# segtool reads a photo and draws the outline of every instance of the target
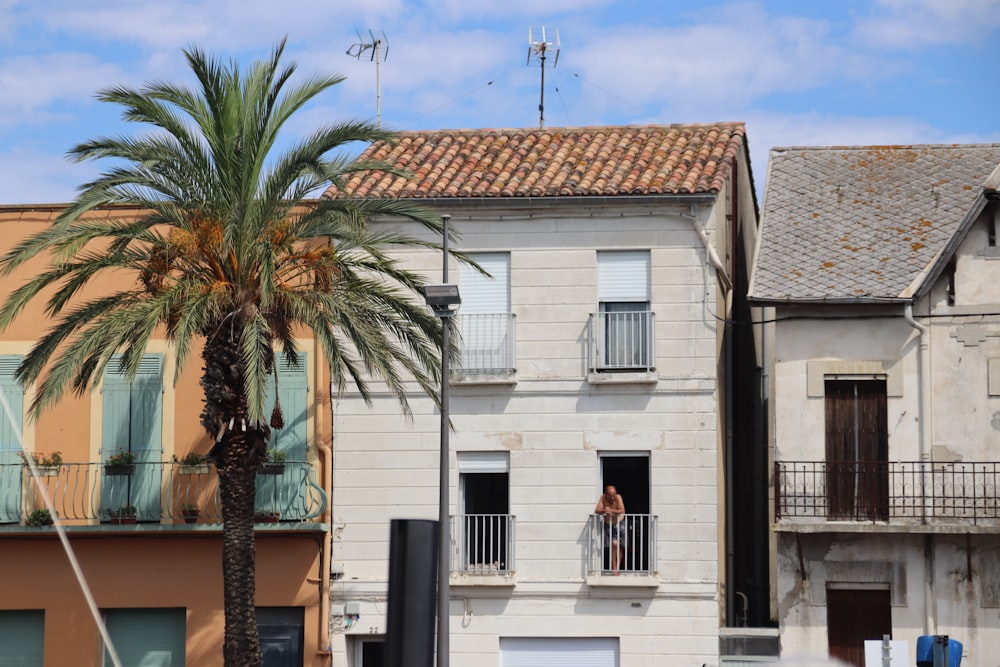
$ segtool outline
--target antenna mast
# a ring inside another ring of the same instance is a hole
[[[345,53],[360,60],[365,53],[371,51],[370,60],[376,64],[376,101],[377,127],[380,127],[381,111],[380,63],[388,57],[388,41],[383,31],[380,38],[375,37],[373,31],[369,29],[370,42],[364,42],[360,32],[357,33],[359,42],[352,44]],[[385,49],[384,54],[382,50],[383,45]]]
[[[553,69],[557,66],[560,50],[560,42],[558,29],[555,30],[555,43],[546,41],[546,30],[543,25],[536,34],[529,25],[528,34],[528,50],[527,65],[529,65],[534,57],[540,61],[541,77],[541,88],[539,110],[539,129],[544,129],[544,101],[545,67],[547,53],[554,48]]]

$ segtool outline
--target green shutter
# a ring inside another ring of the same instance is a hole
[[[23,387],[17,382],[14,374],[21,361],[21,357],[17,355],[0,355],[0,393],[9,408],[10,412],[0,406],[0,523],[15,523],[20,520],[21,490],[21,461],[18,455],[21,450],[21,437],[23,425],[24,397]]]
[[[284,354],[280,352],[277,356],[277,383],[284,424],[282,429],[272,429],[270,448],[286,453],[286,467],[283,475],[259,475],[257,479],[257,492],[256,507],[258,511],[278,511],[284,519],[293,519],[306,515],[304,491],[306,486],[304,477],[309,474],[309,467],[305,462],[307,458],[307,424],[308,404],[307,353],[298,354],[298,365],[293,365]],[[275,389],[274,376],[268,376],[265,398],[266,411],[265,416],[269,418],[274,405]]]
[[[105,477],[102,492],[102,508],[109,510],[128,504],[136,506],[139,520],[156,521],[160,516],[160,505],[162,437],[162,354],[148,354],[143,356],[136,376],[129,382],[118,366],[120,356],[114,355],[104,374],[102,446],[102,458],[120,451],[130,451],[135,455],[136,469],[132,476]]]
[[[104,611],[105,619],[110,637],[123,667],[185,667],[186,609],[117,609]],[[106,666],[113,664],[107,651],[104,650],[104,662]]]
[[[43,667],[44,629],[44,612],[39,609],[29,611],[0,611],[0,667]]]

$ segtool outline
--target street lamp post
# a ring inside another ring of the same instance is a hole
[[[442,328],[440,406],[439,514],[439,532],[437,620],[437,667],[448,667],[450,654],[449,628],[450,574],[449,466],[449,389],[450,381],[449,362],[451,323],[461,301],[457,284],[448,284],[448,225],[451,215],[443,215],[443,280],[441,284],[426,285],[424,289],[426,303],[441,320]]]

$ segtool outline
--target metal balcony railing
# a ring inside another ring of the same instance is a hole
[[[486,314],[460,314],[455,318],[459,339],[460,359],[453,371],[458,374],[510,373],[514,371],[516,342],[515,335],[515,316],[510,313],[488,313]]]
[[[652,311],[636,311],[634,312],[606,312],[590,314],[588,324],[588,355],[590,370],[597,371],[649,371],[654,369],[655,364],[654,333],[655,317]]]
[[[1000,462],[866,462],[782,461],[775,463],[774,488],[776,521],[809,518],[827,520],[882,521],[906,523],[923,520],[942,522],[980,522],[1000,519]]]
[[[508,514],[463,514],[450,517],[453,540],[453,552],[451,560],[451,572],[467,574],[508,574],[514,571],[515,516]]]
[[[36,482],[22,464],[0,464],[0,524],[18,524],[29,518],[34,510],[44,507],[38,485],[43,484],[53,501],[57,515],[69,525],[148,523],[177,523],[222,524],[217,473],[213,465],[184,466],[177,462],[137,462],[115,470],[101,463],[63,463],[57,468],[49,470]],[[260,521],[302,522],[315,519],[327,509],[327,497],[317,480],[316,472],[312,465],[303,461],[288,461],[274,474],[258,473],[256,507]]]
[[[657,555],[657,519],[656,515],[642,514],[606,515],[594,514],[589,517],[588,526],[588,574],[619,574],[644,575],[656,573]],[[616,540],[618,549],[617,563],[614,554]]]

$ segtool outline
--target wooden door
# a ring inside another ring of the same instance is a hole
[[[882,640],[883,635],[892,635],[890,593],[888,589],[837,589],[827,589],[827,624],[829,652],[830,656],[859,667],[864,667],[864,640]]]

